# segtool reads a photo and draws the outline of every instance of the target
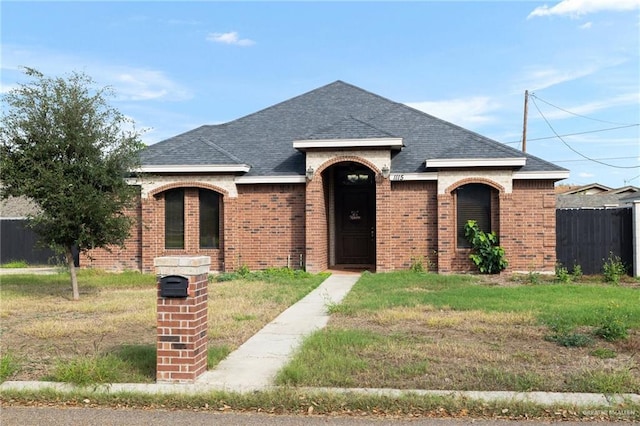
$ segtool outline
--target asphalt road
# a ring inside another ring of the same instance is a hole
[[[0,407],[0,425],[5,426],[66,426],[70,425],[77,426],[93,425],[108,426],[124,425],[131,426],[172,426],[181,425],[198,426],[205,425],[288,426],[347,425],[351,426],[366,425],[405,425],[454,426],[472,424],[478,426],[501,426],[517,423],[506,420],[442,419],[419,418],[405,419],[361,417],[307,416],[274,415],[255,413],[234,413],[179,411],[118,409],[102,408],[69,408],[47,407]],[[562,426],[603,425],[603,422],[562,422]],[[549,421],[522,421],[517,424],[549,424]]]

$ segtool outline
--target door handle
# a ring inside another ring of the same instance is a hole
[[[375,228],[372,227],[370,233],[372,240],[375,236]]]

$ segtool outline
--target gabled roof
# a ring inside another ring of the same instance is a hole
[[[571,188],[566,191],[562,192],[562,195],[576,194],[595,195],[593,194],[604,193],[613,189],[607,186],[596,183],[592,183],[585,185]]]
[[[435,171],[426,169],[424,160],[431,159],[482,158],[493,159],[526,157],[526,164],[517,170],[524,172],[567,171],[560,167],[443,120],[341,81],[337,81],[228,123],[201,127],[150,146],[141,155],[142,166],[159,165],[178,165],[227,164],[231,161],[251,166],[247,176],[305,175],[305,154],[292,146],[294,141],[317,139],[348,139],[391,138],[401,140],[404,146],[401,151],[393,151],[391,168],[394,173],[405,173]]]
[[[622,187],[611,189],[607,191],[607,193],[616,194],[633,194],[640,191],[640,188],[630,185]]]

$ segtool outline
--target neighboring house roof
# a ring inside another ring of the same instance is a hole
[[[30,215],[38,213],[38,208],[34,202],[27,198],[23,197],[9,197],[4,200],[0,200],[0,218],[25,218]]]
[[[630,185],[619,188],[615,188],[608,191],[607,190],[608,193],[617,194],[633,194],[640,191],[640,188],[633,186]]]
[[[561,193],[563,194],[561,195],[578,194],[592,195],[594,194],[603,193],[612,190],[610,187],[596,183],[592,183],[586,185],[575,187],[571,187],[567,190]]]
[[[436,170],[426,168],[425,159],[501,159],[526,158],[526,164],[517,170],[525,172],[567,172],[563,168],[402,104],[395,102],[341,81],[337,81],[257,112],[224,124],[203,126],[152,145],[143,151],[140,159],[143,166],[175,165],[186,166],[244,164],[251,167],[246,176],[305,175],[305,153],[292,147],[294,141],[317,139],[352,139],[387,138],[402,139],[403,148],[392,153],[391,169],[395,173],[427,172]]]

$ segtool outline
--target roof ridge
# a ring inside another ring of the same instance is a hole
[[[200,136],[197,139],[206,144],[216,149],[224,154],[233,160],[237,161],[240,164],[249,164],[241,159],[228,151],[217,144]]]

